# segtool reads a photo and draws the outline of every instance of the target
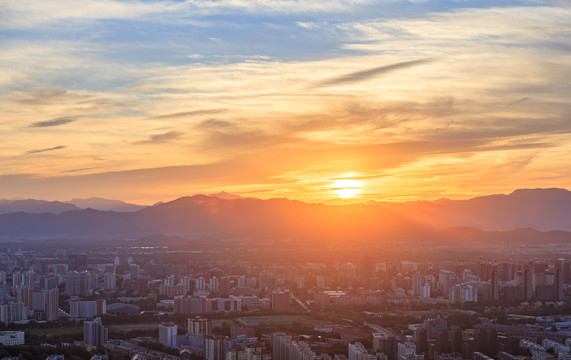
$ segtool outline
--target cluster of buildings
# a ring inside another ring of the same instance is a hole
[[[536,300],[557,302],[565,300],[571,283],[571,263],[562,261],[514,263],[483,260],[467,262],[450,261],[441,263],[400,261],[377,262],[372,256],[365,256],[355,263],[257,265],[244,261],[238,266],[231,261],[201,261],[176,263],[165,258],[148,261],[106,254],[100,256],[62,252],[51,257],[31,257],[18,252],[0,253],[0,321],[5,324],[23,322],[31,319],[53,321],[65,316],[83,322],[83,341],[88,346],[106,345],[124,354],[133,355],[142,351],[140,343],[110,341],[100,317],[125,304],[115,302],[121,297],[154,300],[174,314],[189,317],[187,325],[183,332],[176,324],[166,323],[159,326],[159,343],[182,351],[180,357],[197,356],[210,360],[237,359],[276,359],[345,360],[343,354],[330,355],[318,354],[317,345],[299,334],[276,333],[257,338],[253,327],[239,323],[230,324],[230,336],[214,335],[211,321],[199,316],[225,315],[260,310],[288,313],[294,306],[301,311],[326,311],[329,306],[378,306],[390,302],[433,303],[440,300],[448,304],[518,302]],[[512,360],[516,346],[530,351],[534,360],[569,360],[569,344],[559,336],[543,331],[541,339],[530,336],[539,332],[485,324],[471,329],[449,328],[446,319],[434,318],[411,326],[412,336],[406,337],[386,331],[347,330],[338,324],[318,326],[324,337],[323,346],[347,346],[347,359],[370,360],[430,360],[489,359]],[[23,335],[9,333],[1,341],[23,343]],[[61,309],[63,296],[67,299]]]
[[[179,334],[179,330],[177,325],[172,323],[164,323],[159,326],[159,342],[165,346],[178,348],[184,353],[208,359],[215,360],[235,359],[270,360],[271,355],[266,348],[265,344],[261,343],[255,336],[255,330],[253,327],[238,323],[231,324],[231,337],[212,334],[212,325],[209,319],[198,317],[189,318],[187,322],[187,330],[185,334]]]
[[[378,305],[385,301],[401,300],[429,303],[433,302],[433,298],[445,299],[452,304],[460,304],[468,302],[513,302],[534,300],[545,301],[563,301],[567,290],[571,284],[571,264],[565,261],[545,262],[511,263],[504,262],[500,263],[487,260],[465,263],[458,261],[454,263],[442,263],[438,265],[430,263],[418,263],[407,261],[392,261],[384,263],[377,263],[370,257],[363,257],[360,264],[347,263],[340,265],[328,275],[320,275],[316,277],[314,301],[321,306],[338,305]],[[347,289],[359,289],[364,291],[348,293]]]
[[[116,278],[114,273],[105,273],[103,267],[94,271],[88,271],[88,255],[71,255],[65,256],[66,263],[49,263],[47,259],[33,261],[19,252],[0,255],[0,322],[6,324],[24,322],[32,319],[37,320],[54,321],[63,316],[68,316],[72,318],[91,318],[105,313],[105,300],[101,300],[89,302],[80,300],[80,297],[91,296],[96,289],[114,288],[110,284],[116,284]],[[70,307],[70,313],[63,312],[60,308],[60,297],[61,293],[71,296]]]
[[[129,293],[163,300],[162,306],[171,307],[176,314],[197,315],[263,310],[290,311],[294,298],[293,293],[300,289],[307,294],[299,303],[303,307],[313,303],[321,307],[355,305],[381,305],[387,302],[432,302],[446,299],[451,305],[472,302],[562,301],[571,283],[571,263],[562,261],[551,262],[513,263],[484,260],[479,261],[434,264],[430,262],[391,261],[379,263],[371,256],[364,256],[359,262],[338,264],[270,265],[254,267],[249,264],[231,268],[206,267],[202,264],[189,270],[189,264],[165,263],[153,260],[141,267],[131,256],[121,258],[117,255],[95,260],[86,254],[64,253],[57,256],[32,258],[19,252],[0,254],[0,321],[6,324],[34,319],[53,321],[64,315],[74,319],[90,319],[107,313],[105,300],[84,299],[95,295]],[[70,295],[69,310],[60,311],[60,294]]]

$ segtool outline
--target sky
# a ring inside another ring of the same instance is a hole
[[[261,198],[283,197],[313,202],[328,202],[344,193],[338,189],[346,185],[352,201],[399,201],[446,198],[458,199],[496,193],[508,193],[518,188],[571,187],[571,1],[523,1],[279,0],[190,0],[186,1],[54,0],[3,0],[0,6],[0,198],[29,198],[64,201],[74,198],[103,197],[145,204],[201,193],[227,192]]]

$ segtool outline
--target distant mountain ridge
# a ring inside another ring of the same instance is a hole
[[[15,200],[0,199],[0,214],[14,213],[19,212],[32,213],[36,214],[47,213],[59,214],[64,212],[81,209],[73,204],[56,201],[49,201],[29,199]]]
[[[207,195],[211,197],[216,197],[222,199],[230,200],[243,198],[245,198],[239,195],[233,194],[223,191],[220,192]]]
[[[127,203],[119,200],[113,200],[98,198],[91,198],[89,199],[73,199],[67,202],[38,200],[32,199],[20,199],[14,200],[0,199],[0,214],[4,214],[20,212],[35,214],[47,213],[58,214],[69,211],[85,209],[89,208],[98,210],[122,212],[131,211],[136,211],[146,207],[139,205]]]
[[[393,203],[385,202],[369,204],[335,205],[317,204],[285,199],[221,198],[215,196],[195,195],[129,212],[105,211],[91,209],[78,209],[57,213],[41,213],[17,212],[0,215],[0,237],[111,237],[138,238],[158,234],[173,237],[187,238],[210,237],[250,239],[288,239],[351,243],[378,241],[392,242],[409,241],[444,242],[462,238],[468,241],[483,235],[490,239],[548,239],[560,241],[571,240],[570,234],[563,231],[571,231],[571,192],[563,189],[526,189],[515,191],[508,195],[493,195],[464,200],[446,200]],[[470,231],[464,228],[479,228]]]
[[[497,231],[510,230],[522,228],[531,228],[541,231],[560,230],[571,231],[571,192],[567,190],[558,188],[551,188],[547,189],[519,189],[507,195],[491,195],[473,198],[468,200],[454,200],[442,199],[431,202],[424,201],[404,203],[396,206],[404,213],[416,213],[420,217],[430,220],[433,226],[442,227],[461,226],[474,227],[485,230]]]
[[[117,200],[113,200],[94,197],[88,199],[73,199],[68,202],[75,205],[79,208],[85,209],[89,208],[106,211],[115,211],[119,212],[130,211],[137,211],[142,209],[147,206],[138,205]]]

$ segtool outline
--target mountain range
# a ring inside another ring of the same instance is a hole
[[[400,203],[382,202],[346,205],[324,205],[285,199],[269,199],[243,198],[224,193],[222,197],[197,195],[131,211],[106,211],[92,209],[79,209],[75,206],[87,203],[75,201],[76,205],[56,202],[48,204],[26,200],[27,208],[20,206],[18,212],[0,214],[0,236],[5,238],[24,237],[110,237],[136,238],[157,234],[186,238],[211,237],[246,239],[290,239],[319,241],[364,242],[381,240],[394,242],[407,241],[445,242],[460,239],[472,242],[483,237],[489,239],[536,239],[548,238],[552,241],[568,241],[571,237],[567,231],[571,231],[571,192],[563,189],[525,189],[515,191],[508,195],[494,195],[464,200],[443,200]],[[66,206],[75,207],[66,211]]]
[[[88,199],[73,199],[67,202],[38,200],[32,199],[18,199],[14,200],[0,199],[0,214],[5,214],[19,212],[23,212],[35,214],[47,213],[58,214],[69,211],[92,208],[97,210],[123,212],[136,211],[146,207],[145,206],[128,203],[118,200],[112,200],[93,197]]]

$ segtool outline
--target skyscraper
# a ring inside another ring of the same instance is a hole
[[[451,339],[450,344],[450,351],[453,353],[457,353],[461,354],[462,352],[462,332],[460,327],[456,326],[454,326],[450,334]]]
[[[557,267],[555,271],[554,288],[554,300],[557,301],[562,301],[563,299],[564,274],[563,270],[561,267]]]
[[[205,360],[222,360],[225,358],[224,345],[224,336],[209,336],[205,341]]]
[[[45,312],[47,321],[54,321],[58,319],[59,315],[59,288],[48,290],[44,290],[45,296]]]
[[[413,295],[416,296],[421,296],[422,294],[422,288],[424,284],[424,277],[422,273],[418,271],[413,274],[412,279],[412,285]]]
[[[417,327],[415,330],[416,352],[418,354],[426,353],[428,350],[427,331],[422,327]]]
[[[533,274],[533,269],[528,268],[524,270],[524,292],[523,290],[525,300],[529,300],[532,299],[533,293],[533,278],[534,272]]]
[[[98,317],[92,321],[85,321],[83,325],[84,342],[86,345],[99,346],[108,341],[108,331],[102,324],[101,318]]]
[[[272,293],[272,300],[271,307],[272,305],[272,310],[277,311],[287,311],[290,309],[292,301],[292,296],[290,290],[286,289],[287,290],[274,290]]]
[[[376,276],[376,264],[373,259],[373,258],[369,256],[366,256],[361,259],[361,277],[366,280],[375,278]]]
[[[210,320],[199,316],[196,317],[188,319],[188,327],[187,332],[190,334],[201,334],[208,335],[210,332]]]
[[[500,295],[499,297],[500,292],[499,283],[499,275],[498,271],[492,271],[491,276],[491,289],[490,300],[495,301],[499,301]]]
[[[72,255],[68,255],[68,262],[69,270],[72,271],[77,271],[79,272],[87,270],[88,266],[88,258],[86,254],[76,254]]]
[[[436,336],[436,351],[439,353],[443,353],[445,354],[450,352],[450,348],[449,333],[448,331],[443,329],[444,330],[438,330]]]
[[[177,327],[178,326],[173,323],[164,323],[159,326],[159,342],[164,345],[167,346],[176,346]]]

